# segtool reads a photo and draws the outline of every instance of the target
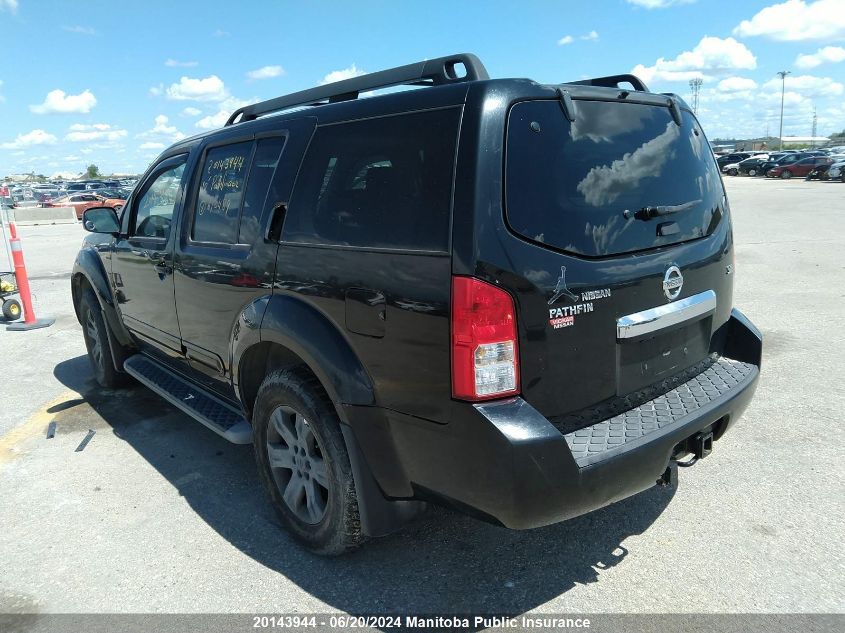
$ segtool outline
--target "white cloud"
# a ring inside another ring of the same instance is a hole
[[[144,150],[153,149],[164,149],[165,145],[164,143],[156,142],[143,142],[138,148]]]
[[[35,129],[27,133],[18,135],[15,140],[0,144],[0,148],[15,150],[40,145],[51,145],[57,143],[57,137],[41,129]]]
[[[96,30],[92,27],[87,27],[78,25],[70,26],[66,25],[61,28],[68,32],[84,35],[93,36],[97,34]]]
[[[185,138],[185,134],[180,131],[174,126],[168,125],[169,121],[167,116],[160,114],[154,118],[154,127],[137,135],[138,138],[147,138],[153,140],[163,141],[172,143]]]
[[[255,70],[248,71],[246,74],[249,79],[258,80],[278,77],[284,74],[285,72],[282,66],[278,65],[268,65]]]
[[[723,80],[718,83],[718,89],[723,92],[732,92],[753,90],[757,88],[758,84],[752,79],[740,77],[731,77]]]
[[[845,37],[845,0],[817,0],[813,3],[802,0],[787,0],[787,1],[764,8],[748,20],[744,20],[734,29],[733,34],[743,37],[763,36],[782,41],[796,41],[825,39],[829,40]]]
[[[680,4],[689,4],[694,2],[697,0],[625,0],[630,4],[642,7],[648,9],[661,9]]]
[[[170,58],[164,62],[164,66],[171,67],[196,67],[199,63],[196,61],[181,61]]]
[[[225,87],[224,83],[217,75],[210,75],[209,77],[198,79],[190,78],[185,76],[181,77],[179,83],[174,83],[166,89],[166,95],[168,99],[177,100],[220,101],[228,97],[228,92]]]
[[[196,127],[202,129],[216,129],[224,126],[226,122],[233,112],[237,109],[255,102],[256,98],[250,101],[238,99],[234,97],[230,97],[221,103],[219,111],[214,114],[206,116],[195,123]]]
[[[580,39],[588,41],[595,41],[599,39],[599,35],[598,35],[597,31],[593,30],[587,34],[580,37]]]
[[[559,39],[557,43],[559,46],[566,45],[570,44],[574,42],[574,37],[570,35],[567,35]]]
[[[799,94],[805,97],[826,97],[842,95],[845,91],[845,86],[841,83],[835,81],[828,77],[818,77],[810,75],[802,75],[796,76],[788,75],[785,80],[786,89]],[[763,88],[774,91],[780,91],[782,86],[782,79],[778,77],[770,80],[763,85]]]
[[[18,0],[0,0],[0,11],[7,11],[11,13],[16,13],[18,6]]]
[[[815,54],[802,54],[797,57],[795,64],[797,67],[807,69],[816,67],[824,63],[837,63],[845,61],[845,48],[832,46],[828,46],[819,49]]]
[[[83,124],[75,124],[70,126],[70,130],[63,140],[74,142],[108,141],[113,142],[127,136],[127,130],[113,127],[107,124],[93,124],[89,125]]]
[[[717,37],[705,36],[692,50],[683,52],[674,59],[668,60],[661,57],[651,66],[637,65],[631,72],[648,83],[652,81],[687,81],[697,77],[706,78],[731,72],[737,70],[754,70],[757,65],[756,58],[746,46],[732,38],[721,39]]]
[[[352,65],[344,69],[331,71],[326,75],[320,83],[322,85],[331,83],[367,74],[362,70],[357,68],[356,64],[353,63]]]
[[[161,83],[156,86],[152,86],[149,90],[149,94],[153,96],[161,96],[164,92],[164,85]]]
[[[30,105],[29,108],[33,113],[41,114],[52,113],[88,113],[96,105],[97,101],[93,93],[88,89],[77,95],[72,95],[66,94],[63,90],[57,89],[48,93],[43,103],[36,105]]]
[[[231,34],[227,31],[221,29],[217,29],[211,34],[215,37],[229,37]]]
[[[183,109],[180,114],[183,116],[197,116],[203,112],[198,108],[189,106]]]

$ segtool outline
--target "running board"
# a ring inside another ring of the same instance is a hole
[[[235,444],[248,444],[252,442],[252,427],[239,411],[199,386],[184,378],[143,354],[135,354],[124,362],[124,371],[180,409],[229,441]]]

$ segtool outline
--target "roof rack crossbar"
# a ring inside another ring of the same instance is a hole
[[[632,85],[636,91],[648,92],[648,89],[643,81],[634,75],[630,74],[622,74],[582,80],[580,81],[568,82],[577,85],[587,85],[614,88],[619,88],[621,83],[628,83]]]
[[[263,115],[297,107],[356,99],[360,93],[400,85],[433,86],[488,79],[489,76],[482,62],[474,54],[462,53],[444,57],[422,61],[360,76],[297,92],[239,108],[227,120],[226,125],[253,120]],[[466,74],[459,75],[458,65],[463,65]]]

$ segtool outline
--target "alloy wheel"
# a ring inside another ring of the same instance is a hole
[[[92,358],[97,366],[100,367],[102,363],[102,347],[97,326],[93,312],[88,309],[86,317],[86,331],[90,344],[90,353]]]
[[[270,465],[275,482],[286,505],[295,516],[305,523],[313,525],[318,523],[325,517],[329,495],[329,482],[328,469],[323,450],[312,426],[306,418],[290,407],[280,405],[271,415],[267,434],[266,447]]]

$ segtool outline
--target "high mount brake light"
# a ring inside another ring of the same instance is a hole
[[[452,391],[453,398],[475,401],[492,399],[519,393],[518,346],[514,303],[510,294],[494,285],[472,278],[455,276],[452,280],[451,321]]]

